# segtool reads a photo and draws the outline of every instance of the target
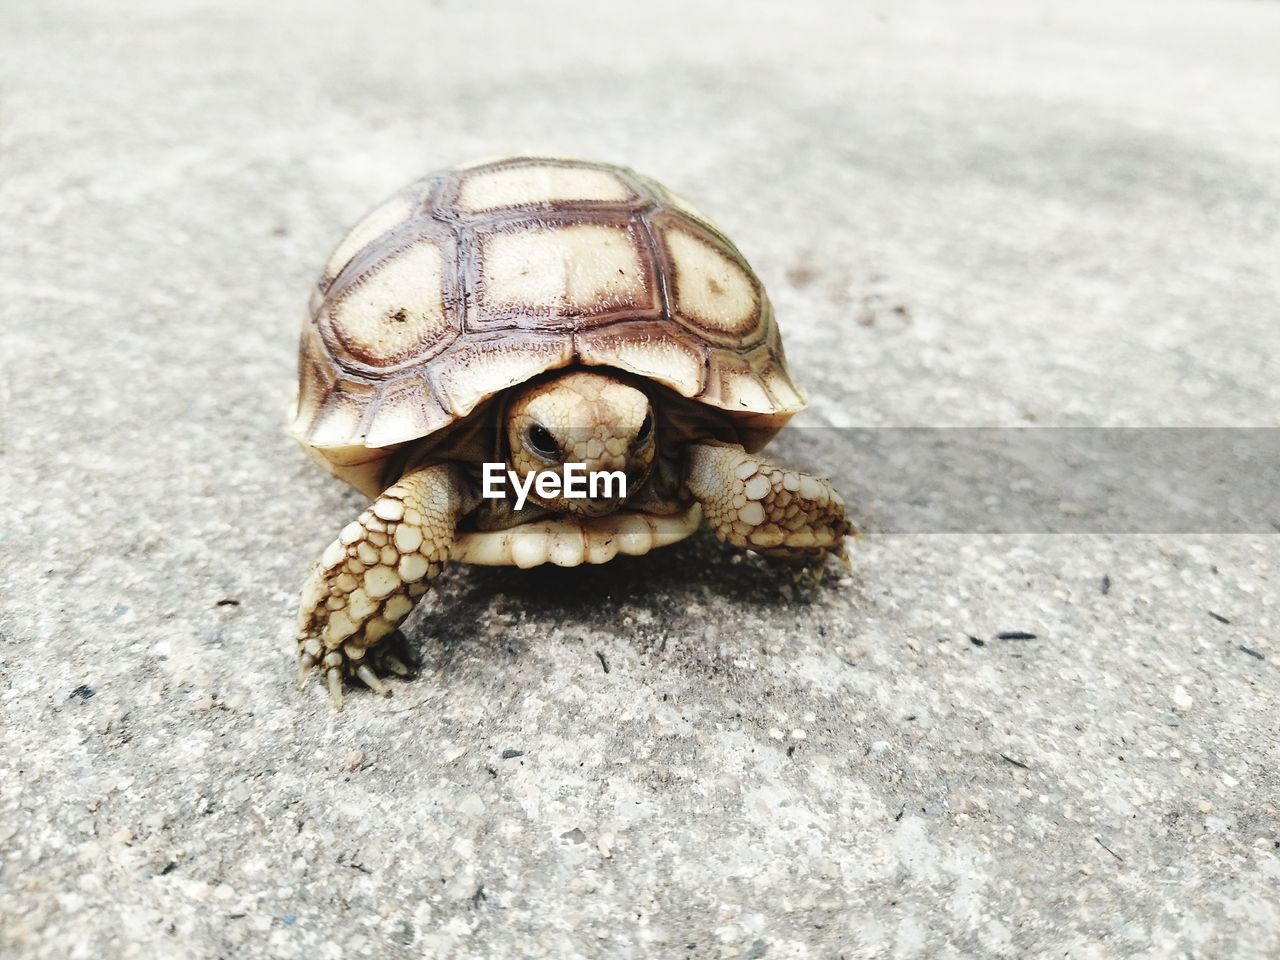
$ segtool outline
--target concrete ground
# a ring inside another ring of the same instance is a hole
[[[451,569],[408,631],[423,668],[388,701],[356,693],[336,716],[317,687],[294,691],[291,621],[305,567],[362,502],[312,466],[283,433],[300,314],[315,273],[346,225],[382,196],[426,171],[474,156],[534,149],[626,162],[694,198],[735,236],[774,294],[794,370],[814,403],[777,449],[830,474],[857,500],[858,452],[822,426],[943,425],[1280,426],[1277,295],[1280,291],[1280,4],[1265,2],[676,3],[594,4],[49,2],[0,11],[0,207],[4,489],[0,494],[0,951],[6,958],[197,957],[1274,957],[1280,954],[1280,536],[870,535],[856,544],[854,573],[812,589],[701,538],[644,558],[578,571]]]

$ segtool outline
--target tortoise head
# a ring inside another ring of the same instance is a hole
[[[531,383],[516,392],[507,408],[505,428],[509,467],[524,481],[530,473],[558,473],[562,479],[560,496],[542,496],[532,487],[528,499],[554,512],[596,517],[614,512],[645,484],[653,467],[657,445],[657,429],[653,407],[645,393],[608,374],[582,371],[571,371]],[[597,495],[582,497],[564,496],[565,464],[583,464],[587,491]],[[625,497],[619,480],[618,473],[625,475]],[[603,481],[611,474],[609,487]]]

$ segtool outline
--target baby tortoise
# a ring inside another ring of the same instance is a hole
[[[825,480],[777,466],[756,454],[807,401],[789,375],[770,301],[740,252],[706,216],[660,185],[623,167],[556,158],[512,157],[451,168],[413,183],[367,215],[336,248],[314,293],[301,338],[298,401],[291,432],[318,463],[374,500],[324,551],[302,593],[297,636],[300,686],[314,666],[322,668],[333,703],[341,709],[344,677],[386,694],[376,666],[403,673],[403,664],[376,648],[405,619],[450,559],[488,565],[596,564],[680,541],[703,525],[726,543],[806,566],[843,553],[849,525],[841,497]],[[582,463],[588,471],[623,471],[627,488],[583,499],[531,490],[526,505],[481,496],[486,462],[511,471],[513,480]]]

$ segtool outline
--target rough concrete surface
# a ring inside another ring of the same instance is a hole
[[[451,569],[407,630],[423,669],[386,701],[355,692],[336,716],[317,687],[293,689],[293,609],[306,565],[363,503],[311,465],[283,432],[300,314],[318,267],[345,227],[383,195],[429,170],[475,156],[534,149],[626,162],[692,197],[728,228],[772,290],[795,374],[814,400],[777,452],[831,474],[857,500],[858,454],[822,425],[1280,425],[1277,298],[1280,293],[1280,4],[1269,2],[657,3],[54,3],[6,3],[0,13],[0,310],[3,316],[3,494],[0,498],[0,954],[9,957],[1256,957],[1280,955],[1280,536],[867,536],[856,544],[854,573],[811,588],[701,537],[644,558],[579,571]]]

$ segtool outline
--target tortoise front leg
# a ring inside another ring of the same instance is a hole
[[[389,694],[365,656],[369,649],[397,629],[447,562],[458,520],[470,503],[465,482],[456,466],[441,464],[414,470],[389,488],[330,544],[314,566],[302,594],[298,622],[299,688],[312,668],[319,665],[325,673],[333,706],[342,710],[342,677],[353,675],[378,694]]]
[[[696,444],[689,446],[686,485],[703,508],[704,522],[720,540],[738,547],[757,551],[766,556],[804,565],[819,564],[829,552],[845,560],[844,537],[853,531],[840,496],[826,480],[788,469],[747,453],[741,446],[721,444]]]

